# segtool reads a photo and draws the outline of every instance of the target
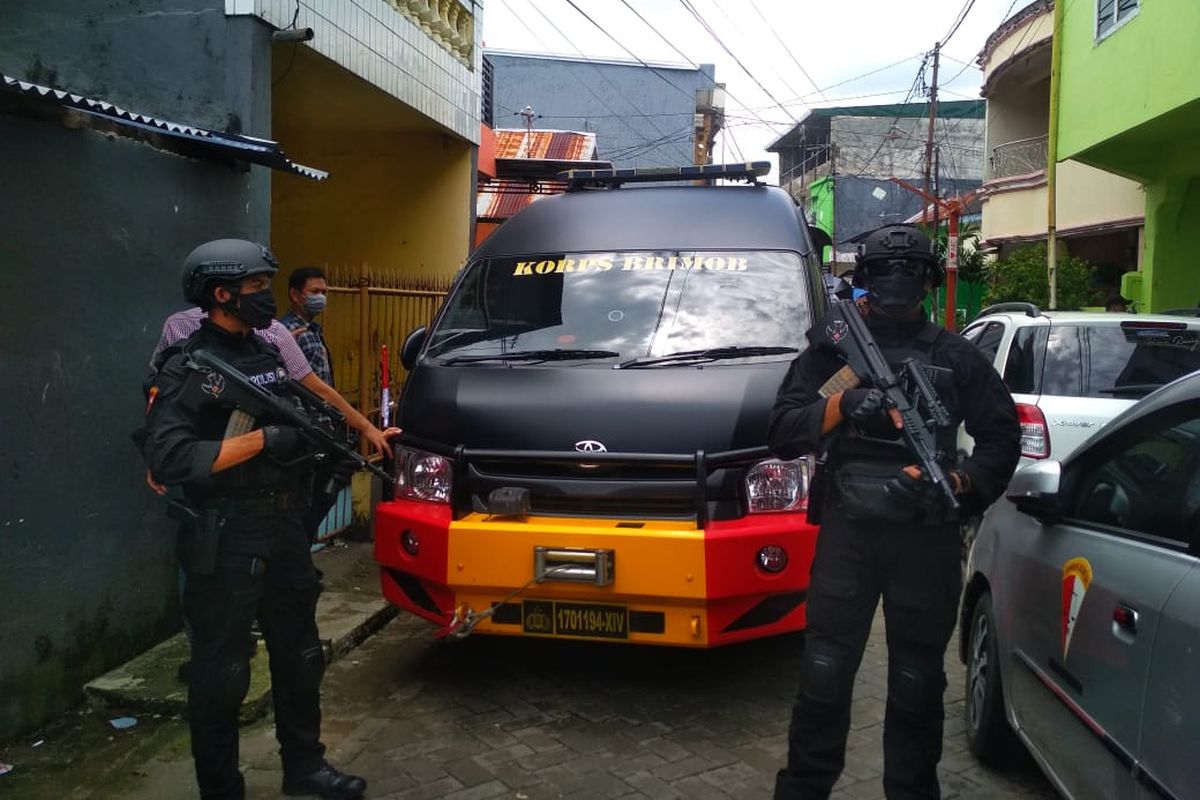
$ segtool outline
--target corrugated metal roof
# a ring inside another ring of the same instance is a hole
[[[511,191],[504,191],[494,192],[482,191],[477,194],[477,204],[476,211],[478,219],[486,221],[501,221],[509,218],[544,195],[530,192],[522,193]]]
[[[161,119],[123,109],[108,102],[24,81],[0,74],[0,89],[53,103],[88,114],[99,120],[125,128],[149,132],[186,144],[188,150],[233,158],[292,173],[316,180],[325,180],[329,172],[295,163],[288,159],[277,142],[249,136],[218,132]]]
[[[497,129],[495,133],[496,139],[496,158],[509,158],[563,160],[594,160],[596,152],[596,133],[585,132],[549,130]]]

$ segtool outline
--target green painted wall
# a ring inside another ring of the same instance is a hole
[[[1195,57],[1200,36],[1200,3],[1195,0],[1142,0],[1139,12],[1102,40],[1095,41],[1096,0],[1072,0],[1065,9],[1062,50],[1059,160],[1072,158],[1145,180],[1172,171],[1172,161],[1182,155],[1173,148],[1150,148],[1150,152],[1135,152],[1132,146],[1101,148],[1109,140],[1127,137],[1137,140],[1138,150],[1189,127],[1193,132],[1200,123],[1200,81],[1197,77]],[[1153,128],[1162,126],[1161,137]]]
[[[832,236],[834,228],[834,181],[830,178],[826,177],[813,182],[810,186],[810,194],[809,207],[813,223]],[[822,255],[822,262],[828,261],[831,256],[830,248],[824,247]]]
[[[1150,182],[1146,186],[1146,231],[1141,303],[1142,310],[1155,311],[1185,307],[1196,307],[1200,302],[1200,273],[1196,261],[1196,234],[1200,227],[1200,177],[1180,177]]]
[[[1195,144],[1200,125],[1200,84],[1194,60],[1200,40],[1200,3],[1195,0],[1142,0],[1138,13],[1100,40],[1095,40],[1096,0],[1070,0],[1065,9],[1063,29],[1058,161],[1073,159],[1145,183],[1145,244],[1138,292],[1134,276],[1128,276],[1128,292],[1144,312],[1196,306],[1200,298],[1200,271],[1194,257],[1196,231],[1200,230],[1200,148]]]

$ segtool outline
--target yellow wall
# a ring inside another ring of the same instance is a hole
[[[302,131],[292,131],[285,141],[293,159],[330,171],[330,177],[322,184],[276,173],[272,189],[272,246],[286,270],[301,263],[352,265],[363,262],[408,276],[452,275],[466,258],[470,241],[469,228],[473,183],[470,144],[438,132],[370,133],[347,132],[307,138]]]
[[[981,231],[984,241],[1014,237],[1044,237],[1046,233],[1047,210],[1047,193],[1044,181],[1040,186],[992,194],[988,194],[983,202]]]
[[[1058,196],[1057,220],[1059,232],[1069,234],[1072,229],[1105,223],[1137,219],[1143,216],[1145,198],[1142,185],[1073,161],[1060,163],[1058,173],[1060,184]],[[1044,182],[1038,186],[988,195],[983,206],[982,234],[985,240],[1015,237],[1045,236],[1047,220],[1047,194]]]
[[[1140,218],[1144,215],[1145,195],[1141,184],[1074,161],[1059,162],[1057,175],[1060,185],[1058,193],[1057,224],[1059,230],[1068,231],[1073,228],[1105,222]]]
[[[1027,50],[1032,46],[1051,37],[1053,32],[1053,14],[1048,10],[1035,16],[1010,33],[1002,40],[996,43],[992,51],[988,56],[983,67],[983,79],[985,84],[990,80],[994,71],[1004,65],[1017,53]]]

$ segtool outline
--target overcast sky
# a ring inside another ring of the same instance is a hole
[[[965,5],[971,9],[943,49],[939,80],[942,100],[977,99],[981,74],[974,61],[989,34],[1006,18],[1032,0],[661,0],[485,0],[483,37],[486,48],[632,60],[629,50],[645,61],[686,64],[683,54],[694,64],[715,63],[717,81],[727,85],[727,130],[718,138],[713,161],[739,161],[738,150],[747,160],[774,159],[764,148],[814,106],[897,103],[905,99],[917,75],[922,55],[947,36]],[[690,11],[689,4],[732,53],[731,57]],[[925,95],[917,92],[909,101],[924,101]],[[589,22],[572,3],[598,24]]]

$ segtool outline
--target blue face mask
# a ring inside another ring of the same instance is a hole
[[[321,294],[305,295],[303,304],[305,312],[312,317],[319,314],[325,310],[327,299],[325,295]]]

